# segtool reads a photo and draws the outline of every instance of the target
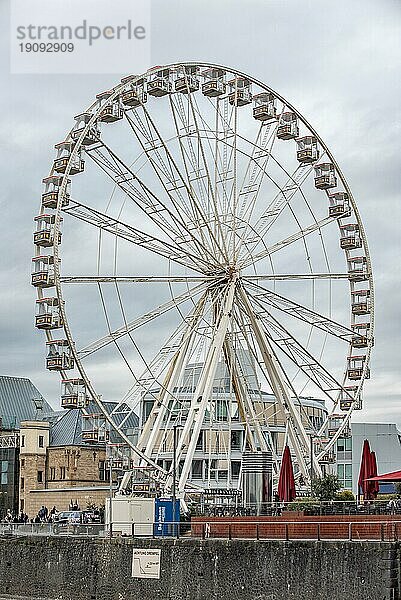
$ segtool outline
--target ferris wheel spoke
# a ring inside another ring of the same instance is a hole
[[[253,296],[260,304],[260,309],[254,311],[262,317],[265,311],[262,307],[262,303],[266,303],[269,307],[277,309],[284,313],[296,318],[334,336],[345,341],[350,342],[352,337],[355,337],[355,332],[339,323],[304,306],[274,292],[266,289],[256,284],[249,282],[254,291]]]
[[[177,214],[183,222],[188,221],[197,225],[196,213],[193,194],[185,194],[189,201],[189,207],[186,203],[185,198],[180,190],[184,189],[188,192],[187,183],[183,178],[171,156],[166,143],[153,123],[149,127],[149,116],[142,104],[145,117],[145,121],[141,119],[139,113],[135,111],[132,118],[126,109],[125,114],[127,122],[141,147],[143,152],[147,157],[152,169],[163,188],[166,195],[174,207]],[[165,157],[164,159],[159,151],[162,149]],[[156,134],[156,139],[152,134],[152,132]]]
[[[279,186],[279,191],[270,203],[266,209],[260,216],[254,225],[254,229],[257,235],[257,236],[253,241],[252,239],[248,240],[257,242],[264,236],[284,209],[300,189],[302,184],[313,171],[313,166],[306,164],[307,165],[300,164],[289,178],[283,187]]]
[[[144,448],[145,455],[152,455],[160,431],[163,425],[163,421],[167,418],[167,423],[165,428],[166,433],[173,416],[173,412],[178,410],[177,419],[182,416],[182,411],[185,410],[185,401],[181,400],[175,391],[178,387],[181,380],[186,388],[187,381],[182,381],[194,344],[195,332],[204,308],[205,302],[205,298],[203,298],[203,302],[198,304],[187,324],[185,335],[182,336],[179,347],[172,358],[169,365],[158,400],[154,404],[142,432],[138,445]],[[173,404],[170,405],[170,398],[173,398]]]
[[[171,401],[175,403],[179,401],[176,390],[178,386],[170,385],[169,378],[171,371],[177,368],[180,354],[186,356],[184,350],[188,350],[190,344],[192,340],[193,332],[203,311],[207,295],[206,291],[183,322],[181,322],[171,335],[167,339],[152,361],[148,364],[139,377],[135,379],[135,383],[125,395],[120,404],[124,406],[131,406],[133,411],[146,393],[154,400],[152,410],[145,424],[137,444],[145,451],[146,445],[150,443],[149,439],[152,435],[152,429],[151,425],[154,420],[163,419],[166,409]],[[169,367],[166,375],[161,377],[167,367]],[[152,391],[156,386],[157,392]],[[115,410],[119,410],[118,405]]]
[[[239,200],[238,216],[241,221],[245,223],[242,227],[241,237],[236,254],[235,261],[239,255],[242,245],[247,237],[248,232],[252,218],[253,211],[257,201],[272,151],[276,138],[276,133],[279,121],[275,122],[261,123],[257,137],[248,161],[242,184],[238,194]]]
[[[256,317],[248,293],[241,287],[238,292],[239,302],[239,308],[243,310],[249,320],[251,326],[268,376],[269,382],[281,411],[285,416],[288,427],[288,431],[300,470],[305,478],[309,480],[309,474],[307,466],[307,459],[309,455],[309,437],[303,424],[299,410],[300,401],[293,386],[274,351],[261,320]],[[319,475],[321,472],[320,466],[314,458],[315,473]],[[295,399],[298,404],[298,408],[294,401]]]
[[[171,211],[159,199],[152,191],[147,188],[132,169],[113,152],[109,146],[103,142],[95,147],[87,149],[86,153],[91,159],[113,182],[117,186],[139,207],[153,223],[172,239],[171,232],[177,236],[181,233],[180,229],[175,229],[176,225],[174,215],[171,219]],[[166,214],[170,217],[171,221],[166,218]],[[135,183],[139,183],[139,188]]]
[[[305,228],[301,229],[295,233],[283,239],[271,246],[247,259],[241,264],[241,268],[245,268],[251,265],[253,265],[274,253],[283,249],[299,240],[303,240],[309,235],[317,231],[319,231],[327,225],[336,221],[335,217],[327,217],[316,222]]]
[[[184,110],[181,96],[177,97],[176,102],[170,95],[170,104],[174,121],[188,180],[191,184],[196,181],[201,200],[201,204],[207,216],[212,243],[215,252],[219,252],[225,262],[229,259],[224,237],[222,233],[217,207],[216,191],[213,186],[210,173],[205,150],[200,133],[198,122],[199,111],[196,101],[189,92],[188,97],[191,112]],[[180,134],[178,125],[177,116],[180,120],[184,128],[184,135]],[[186,158],[187,154],[194,177],[190,176]],[[193,134],[196,135],[197,145],[196,152],[193,146],[192,141]],[[185,150],[182,138],[187,140],[187,153]],[[210,205],[211,203],[213,207],[213,213],[211,216]],[[196,159],[197,153],[202,158]],[[192,115],[192,121],[190,121],[190,115]],[[214,219],[210,222],[211,217]]]
[[[178,217],[152,192],[132,169],[125,164],[106,144],[102,143],[102,147],[97,147],[93,150],[87,150],[87,154],[112,180],[138,207],[174,244],[187,246],[193,242],[194,247],[205,257],[209,256],[210,264],[215,264],[216,260],[212,253],[189,229],[185,221]],[[102,149],[108,153],[110,160],[102,153]],[[139,183],[139,189],[134,183]],[[166,214],[170,219],[166,219]]]
[[[313,356],[270,312],[263,308],[263,315],[262,326],[267,336],[308,378],[313,383],[329,398],[331,402],[337,401],[332,395],[333,392],[337,393],[344,388],[319,361]],[[261,306],[260,301],[255,296],[247,293],[254,308],[256,314],[258,314],[258,309],[254,307]]]
[[[137,277],[125,276],[69,276],[65,275],[60,277],[61,284],[69,284],[114,283],[185,283],[208,282],[218,281],[218,277],[202,277],[158,276],[141,276]]]
[[[256,397],[262,406],[263,404],[262,391],[258,376],[255,368],[255,364],[261,365],[257,352],[255,340],[249,322],[245,322],[244,316],[244,312],[237,308],[234,312],[234,320],[238,327],[239,333],[242,337],[251,358],[250,364],[252,371],[251,376],[253,375],[257,388],[258,395]],[[244,408],[244,419],[248,426],[256,424],[255,429],[256,429],[260,447],[263,448],[263,440],[266,445],[264,436],[260,427],[262,423],[261,416],[265,416],[263,410],[257,414],[254,406],[255,398],[255,390],[251,388],[253,395],[246,398],[247,402]],[[274,461],[277,462],[274,446],[272,442],[271,430],[266,418],[263,423],[264,429],[268,436],[270,441],[270,447],[273,454]],[[250,387],[241,364],[241,358],[237,356],[238,374],[239,378],[246,382],[247,386],[247,392]],[[278,411],[283,419],[286,417],[279,407]],[[251,418],[247,419],[248,413]]]
[[[349,273],[307,273],[305,274],[284,274],[262,275],[245,275],[241,277],[246,281],[248,280],[255,281],[268,281],[297,280],[308,280],[331,279],[335,280],[342,279],[349,279]]]
[[[194,229],[198,230],[201,238],[203,247],[207,247],[209,255],[212,251],[210,243],[213,238],[213,232],[202,208],[199,204],[197,199],[188,180],[182,174],[167,145],[151,117],[145,106],[141,105],[146,119],[146,123],[150,124],[148,129],[140,117],[139,113],[135,111],[134,115],[136,123],[132,120],[127,111],[125,111],[125,115],[135,135],[143,150],[147,155],[151,165],[166,193],[172,202],[188,231],[189,225],[188,220],[191,216],[186,209],[186,202],[184,197],[181,192],[181,189],[185,190],[186,196],[189,200],[196,215],[195,222],[191,224]],[[160,145],[163,150],[171,169],[168,169],[160,154],[159,149]],[[151,150],[155,153],[159,160],[155,161],[151,154]],[[180,213],[179,206],[184,210],[185,217]],[[139,130],[145,138],[145,143],[139,134]],[[152,132],[156,134],[156,139],[153,138]],[[192,236],[196,243],[198,239]],[[204,236],[206,231],[208,237]]]
[[[256,451],[258,448],[263,451],[267,451],[268,449],[266,441],[260,423],[256,417],[256,414],[250,397],[241,363],[235,353],[230,337],[226,335],[223,346],[223,350],[227,367],[231,377],[235,395],[238,403],[239,409],[242,414],[248,439],[252,450]],[[256,446],[252,430],[254,430],[257,438],[258,445]]]
[[[195,271],[201,271],[200,266],[202,265],[204,269],[210,269],[210,263],[204,263],[200,257],[183,250],[163,240],[157,238],[119,220],[74,200],[70,200],[69,204],[62,211],[89,224],[94,226],[100,230],[105,231],[117,237],[133,243],[165,258],[194,270]]]
[[[189,290],[171,300],[160,305],[153,310],[146,313],[108,334],[94,341],[85,347],[81,349],[78,353],[81,358],[85,358],[95,352],[134,330],[145,325],[170,310],[181,304],[196,295],[204,291],[204,283],[202,283]]]

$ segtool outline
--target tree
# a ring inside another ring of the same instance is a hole
[[[317,498],[321,501],[330,501],[335,499],[337,494],[341,487],[338,477],[335,475],[330,474],[325,476],[321,478],[316,478],[312,480],[312,495]]]

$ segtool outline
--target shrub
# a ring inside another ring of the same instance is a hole
[[[339,501],[355,501],[355,497],[351,490],[343,490],[339,492],[338,492],[335,499]]]

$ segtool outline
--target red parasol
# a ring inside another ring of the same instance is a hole
[[[290,502],[294,500],[296,496],[295,482],[294,478],[292,461],[290,453],[289,445],[286,445],[284,449],[280,472],[279,478],[278,489],[278,494],[280,501],[286,502]]]
[[[374,498],[376,498],[377,495],[379,491],[379,482],[376,480],[371,481],[371,478],[375,478],[378,474],[377,469],[377,465],[376,454],[373,450],[371,453],[371,466],[369,478],[370,479],[369,484],[370,482],[370,489]]]
[[[369,477],[369,481],[373,481],[380,482],[380,481],[389,483],[394,482],[400,482],[401,480],[401,471],[394,471],[396,472],[391,472],[373,477]]]
[[[370,500],[370,483],[366,480],[370,477],[371,463],[371,454],[369,442],[366,438],[364,441],[362,453],[358,484],[360,490],[361,488],[364,500]]]

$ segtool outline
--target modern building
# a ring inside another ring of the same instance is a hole
[[[213,385],[213,400],[206,414],[197,443],[188,480],[189,484],[218,492],[238,488],[240,484],[242,456],[244,452],[250,449],[245,434],[244,419],[240,412],[230,377],[225,366],[220,363],[218,367]],[[184,423],[186,415],[202,369],[202,364],[188,365],[184,378],[188,385],[175,393],[178,399],[174,406],[172,400],[155,442],[152,457],[166,472],[171,470],[173,452],[172,437],[172,423]],[[247,380],[248,393],[252,395],[253,406],[268,446],[279,459],[286,442],[286,423],[273,395],[260,390],[252,368],[246,369],[246,356],[242,362]],[[302,421],[307,431],[312,433],[311,424],[314,431],[322,425],[327,415],[327,411],[324,401],[308,397],[300,398],[302,408],[301,413]],[[140,406],[140,423],[142,428],[151,411],[158,390],[154,390],[152,395],[143,396]],[[328,464],[322,464],[322,470],[334,462],[334,454],[329,454],[324,460]],[[177,467],[180,474],[185,458],[185,447]]]
[[[366,438],[369,442],[371,450],[376,452],[378,474],[395,471],[401,469],[401,433],[396,424],[374,423],[364,423],[352,422],[350,428],[350,434],[346,437],[338,438],[336,452],[337,474],[344,489],[350,489],[355,495],[358,494],[358,483],[363,443]],[[387,488],[381,485],[381,492],[389,492],[393,491],[393,487],[387,484]]]
[[[18,500],[19,478],[19,430],[21,421],[28,419],[36,419],[53,414],[53,410],[29,379],[16,377],[0,376],[0,519],[8,509],[14,512],[18,512],[19,504]]]

